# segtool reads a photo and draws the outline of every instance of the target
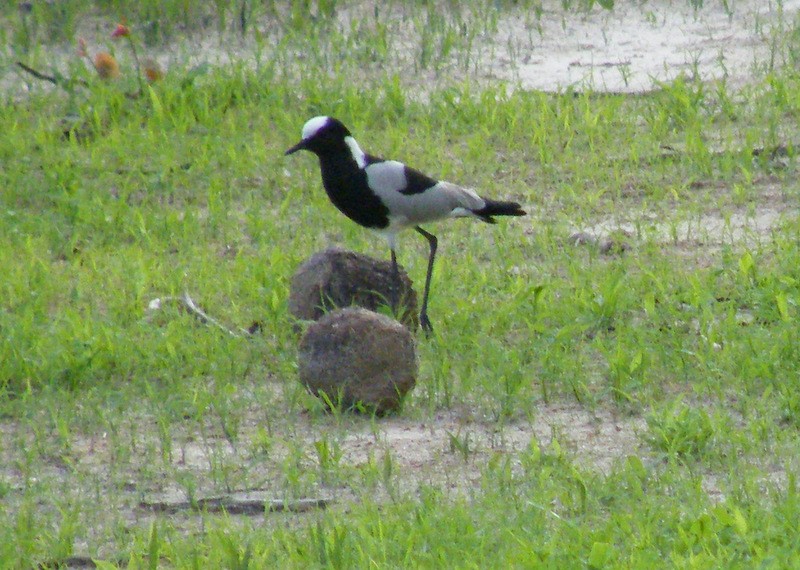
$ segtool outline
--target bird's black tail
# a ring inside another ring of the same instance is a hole
[[[514,202],[497,201],[484,199],[485,205],[482,209],[473,211],[473,213],[487,223],[496,223],[493,216],[522,216],[528,213],[521,209],[521,204]]]

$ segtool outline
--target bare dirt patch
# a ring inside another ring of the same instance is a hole
[[[500,425],[495,421],[481,421],[453,412],[440,413],[427,421],[415,421],[400,417],[383,420],[375,433],[368,427],[352,429],[344,442],[349,463],[356,465],[365,462],[377,448],[382,453],[390,453],[409,477],[409,485],[416,486],[423,482],[459,484],[459,481],[448,480],[456,473],[461,483],[478,480],[488,457],[497,453],[515,455],[528,451],[532,441],[542,449],[548,448],[555,438],[580,467],[607,474],[615,461],[635,451],[639,445],[637,431],[645,426],[641,419],[617,417],[607,410],[590,411],[578,405],[567,404],[539,405],[534,412],[532,421]]]
[[[494,454],[506,455],[517,464],[519,454],[529,452],[532,442],[546,453],[556,439],[561,450],[581,468],[607,474],[617,460],[641,451],[638,432],[646,427],[641,418],[621,417],[605,409],[590,411],[577,404],[538,405],[529,421],[515,421],[504,425],[473,417],[471,411],[444,411],[422,421],[398,416],[373,421],[357,416],[333,420],[304,413],[292,419],[294,434],[276,438],[269,454],[261,455],[250,445],[259,438],[260,419],[248,418],[235,443],[218,433],[199,434],[192,426],[174,431],[169,443],[158,437],[146,422],[135,421],[142,428],[138,434],[129,434],[134,455],[121,459],[119,446],[105,433],[72,435],[68,441],[53,441],[50,451],[42,449],[35,477],[21,467],[34,435],[15,423],[2,425],[3,440],[16,444],[3,449],[2,479],[6,488],[20,490],[41,483],[94,495],[97,483],[104,488],[103,494],[133,520],[140,501],[183,501],[232,491],[266,500],[286,497],[285,479],[279,474],[294,453],[303,469],[317,470],[322,467],[316,444],[323,440],[335,442],[337,463],[359,470],[371,462],[383,462],[389,455],[403,491],[412,492],[423,484],[467,493],[480,479],[487,460]],[[329,484],[322,482],[317,488],[318,498],[354,498],[358,493],[345,482]],[[219,474],[227,469],[237,472],[226,479]],[[197,496],[187,496],[191,487]]]
[[[612,12],[597,8],[582,14],[565,15],[559,8],[560,2],[544,2],[544,11],[540,20],[532,21],[519,18],[508,18],[501,21],[499,33],[494,42],[497,47],[497,60],[492,64],[498,77],[517,80],[523,88],[550,91],[572,87],[612,92],[638,92],[653,89],[658,82],[671,81],[681,74],[701,80],[728,79],[737,85],[749,81],[755,68],[767,62],[775,45],[779,45],[783,29],[800,7],[798,0],[779,2],[756,0],[729,2],[703,2],[701,8],[693,8],[690,1],[656,0],[648,2],[617,2]]]
[[[659,212],[627,210],[614,217],[596,221],[587,227],[573,224],[575,234],[592,243],[601,243],[610,236],[625,235],[628,242],[650,241],[674,248],[676,252],[703,263],[726,246],[738,248],[754,248],[771,240],[776,229],[782,224],[797,217],[796,199],[786,194],[780,184],[767,181],[755,186],[753,195],[743,204],[722,209],[713,206],[714,201],[710,200],[707,210],[685,215],[680,219],[665,216]],[[728,193],[730,189],[720,188],[719,193]]]

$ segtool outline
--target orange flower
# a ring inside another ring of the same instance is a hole
[[[125,37],[130,36],[131,32],[129,27],[124,24],[119,23],[111,35],[112,38]]]
[[[99,76],[103,79],[113,79],[120,76],[120,72],[119,67],[114,57],[108,53],[104,52],[100,52],[95,56],[93,64]]]
[[[164,73],[161,67],[158,62],[150,58],[148,58],[143,61],[144,65],[144,73],[146,78],[149,83],[153,83],[160,80],[164,77]]]

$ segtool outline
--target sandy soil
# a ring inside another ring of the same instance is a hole
[[[591,411],[576,404],[537,405],[528,421],[514,421],[504,425],[477,417],[469,410],[447,410],[423,420],[395,416],[374,422],[357,416],[344,418],[339,423],[304,412],[287,419],[293,427],[277,426],[274,443],[266,457],[253,447],[264,422],[260,411],[255,405],[242,424],[235,446],[212,426],[202,435],[195,427],[173,428],[170,460],[163,464],[162,443],[146,419],[141,416],[123,429],[135,449],[131,458],[120,463],[119,451],[108,433],[72,434],[68,442],[48,440],[44,447],[52,445],[50,459],[37,467],[35,475],[25,474],[16,451],[35,445],[34,434],[9,421],[0,425],[0,433],[10,445],[0,450],[2,478],[10,491],[9,504],[14,504],[23,490],[40,485],[80,497],[104,496],[110,512],[96,515],[101,519],[119,517],[134,525],[153,516],[140,502],[177,504],[188,500],[186,480],[192,480],[196,498],[225,494],[241,500],[270,500],[283,498],[284,465],[296,458],[302,469],[318,472],[315,442],[322,440],[335,442],[342,454],[337,464],[359,471],[373,461],[381,469],[385,458],[390,456],[396,476],[392,480],[397,492],[412,494],[425,485],[467,495],[478,486],[488,460],[498,454],[508,458],[515,469],[521,467],[520,455],[528,452],[532,441],[545,453],[551,453],[552,440],[557,439],[559,448],[581,468],[608,474],[617,460],[638,452],[643,445],[638,433],[646,427],[642,418],[619,416],[602,409]],[[359,498],[359,491],[345,481],[313,483],[313,498],[330,499],[340,505]],[[229,488],[219,484],[219,469],[231,469]],[[386,495],[384,487],[375,497]]]
[[[622,234],[635,240],[647,239],[674,247],[677,251],[692,254],[700,260],[714,255],[724,246],[755,247],[771,239],[774,229],[788,219],[797,217],[796,200],[782,192],[778,185],[766,180],[754,185],[757,192],[754,202],[725,212],[715,210],[699,213],[690,219],[676,220],[665,220],[662,214],[653,212],[630,210],[623,212],[611,219],[598,220],[589,227],[574,226],[575,235],[587,236],[595,243],[600,244],[616,235]]]
[[[546,9],[541,21],[541,29],[531,33],[524,20],[510,18],[502,22],[499,37],[495,39],[499,58],[492,64],[498,77],[518,80],[523,88],[551,91],[572,87],[614,92],[636,92],[652,89],[658,82],[669,81],[681,74],[704,80],[726,78],[735,85],[748,81],[754,67],[768,64],[772,42],[780,42],[781,22],[791,22],[800,5],[800,0],[742,0],[728,2],[732,10],[725,10],[724,2],[706,0],[703,7],[695,10],[684,0],[656,0],[647,2],[618,1],[611,13],[598,7],[583,15],[563,16],[556,2],[545,2]],[[516,57],[511,57],[509,45],[514,47]]]

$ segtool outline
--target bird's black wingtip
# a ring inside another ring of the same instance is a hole
[[[481,210],[474,212],[479,216],[489,223],[495,223],[492,217],[497,215],[502,216],[522,216],[527,215],[527,211],[523,210],[520,204],[515,202],[506,202],[490,200],[486,200],[486,206]]]
[[[527,215],[527,211],[523,210],[521,204],[514,202],[508,204],[509,207],[507,215],[518,216],[522,216]]]

